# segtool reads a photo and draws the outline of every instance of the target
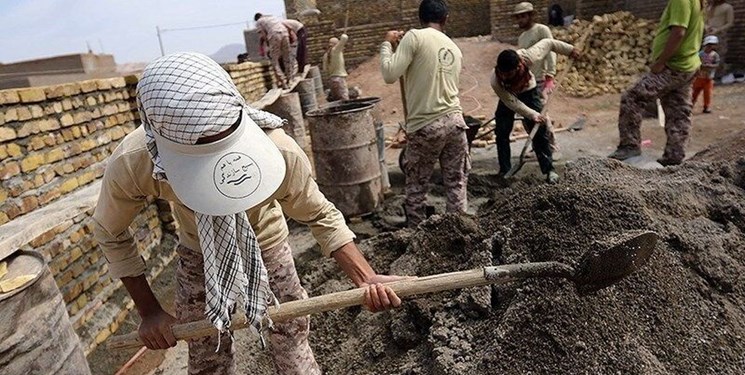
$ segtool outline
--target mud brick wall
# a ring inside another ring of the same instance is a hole
[[[419,27],[418,12],[419,0],[378,0],[374,1],[356,0],[341,1],[331,0],[317,0],[316,5],[322,12],[320,16],[302,20],[308,29],[310,62],[320,64],[329,38],[340,36],[344,32],[345,20],[347,24],[347,33],[351,39],[345,50],[345,60],[350,68],[373,56],[377,53],[387,31],[392,29],[403,30]],[[450,14],[446,32],[450,37],[461,37],[490,34],[489,0],[449,0]],[[296,6],[296,1],[286,0],[287,13],[290,18],[295,16],[292,11]]]
[[[135,128],[136,111],[133,89],[121,78],[94,80],[47,87],[0,91],[0,225],[51,203],[68,194],[84,187],[102,176],[106,157],[112,152],[118,141]]]
[[[133,305],[120,283],[109,278],[107,263],[92,236],[92,207],[59,222],[43,223],[43,215],[33,214],[41,208],[54,209],[68,204],[62,199],[71,195],[96,197],[107,159],[122,138],[139,126],[139,118],[135,98],[138,76],[85,81],[52,86],[0,91],[0,232],[7,222],[46,226],[50,228],[20,248],[37,251],[45,257],[63,296],[69,315],[87,353],[108,338],[126,318]],[[148,278],[158,275],[174,258],[174,235],[176,226],[168,203],[151,198],[130,227],[139,251],[148,263]],[[268,63],[243,63],[223,66],[249,102],[259,99],[272,87],[273,80]],[[159,246],[166,239],[167,244]]]
[[[60,200],[74,193],[96,194],[98,181],[103,175],[106,160],[121,139],[136,128],[138,116],[135,101],[136,77],[91,80],[54,86],[0,91],[0,225],[20,219],[25,225],[49,225],[53,227],[21,248],[38,251],[45,257],[63,296],[68,312],[85,348],[95,345],[95,334],[109,326],[109,322],[100,322],[100,309],[120,286],[109,278],[107,264],[91,235],[91,221],[92,209],[58,223],[45,224],[31,213],[43,207],[55,208],[64,202]],[[160,243],[163,233],[162,227],[169,222],[155,203],[150,202],[131,227],[143,257],[149,258],[151,250]],[[115,306],[121,311],[124,306]]]
[[[241,93],[249,103],[259,99],[274,85],[274,79],[270,63],[266,60],[261,62],[247,62],[239,64],[226,64],[222,67],[227,71]]]

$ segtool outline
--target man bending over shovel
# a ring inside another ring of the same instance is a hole
[[[495,128],[498,159],[500,168],[499,175],[505,175],[511,168],[510,136],[513,128],[514,118],[516,112],[524,117],[523,122],[526,132],[530,133],[536,122],[540,126],[532,141],[533,148],[536,154],[541,170],[545,175],[548,183],[557,183],[560,177],[554,170],[551,150],[547,128],[541,124],[546,123],[546,119],[541,113],[544,105],[533,74],[530,69],[534,62],[542,62],[550,52],[554,52],[576,58],[580,57],[580,52],[571,45],[567,43],[551,39],[543,39],[527,49],[514,50],[510,49],[502,51],[497,58],[497,63],[491,78],[491,84],[494,91],[499,96],[499,102],[495,115],[496,128]]]
[[[303,317],[269,327],[263,327],[268,304],[308,298],[300,283],[287,239],[289,233],[283,214],[309,226],[325,255],[332,256],[357,286],[365,287],[365,305],[374,312],[400,305],[400,299],[390,288],[380,284],[400,278],[376,274],[353,242],[355,236],[345,224],[343,216],[321,193],[312,177],[309,160],[297,144],[283,132],[281,118],[248,107],[225,70],[207,56],[190,53],[180,53],[159,58],[146,68],[137,87],[137,99],[142,126],[126,136],[109,159],[94,217],[94,234],[105,254],[111,277],[121,279],[132,298],[142,319],[139,336],[149,349],[165,349],[177,344],[170,325],[208,318],[222,335],[189,340],[189,374],[232,374],[235,370],[234,348],[228,331],[237,300],[243,301],[247,319],[254,333],[261,335],[267,329],[275,368],[279,374],[319,374],[320,370],[308,345],[309,317]],[[145,278],[145,262],[138,252],[128,228],[150,196],[170,201],[179,227],[176,318],[164,311]]]

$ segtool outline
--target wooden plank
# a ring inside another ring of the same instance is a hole
[[[5,224],[0,227],[0,260],[4,259],[19,249],[44,233],[56,227],[65,221],[73,218],[95,207],[101,187],[101,181],[99,180],[86,187],[75,192],[59,200],[25,215],[19,217]]]

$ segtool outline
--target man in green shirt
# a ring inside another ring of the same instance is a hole
[[[380,50],[382,75],[386,83],[394,83],[403,75],[407,114],[405,129],[408,141],[404,161],[404,171],[406,178],[406,213],[409,226],[415,227],[426,218],[426,196],[435,163],[439,160],[447,193],[447,212],[465,212],[467,205],[467,176],[470,166],[465,129],[467,129],[458,97],[458,86],[463,54],[453,41],[442,31],[448,17],[448,9],[444,0],[423,0],[419,7],[419,18],[424,28],[411,30],[404,34],[399,31],[388,31]],[[398,44],[395,54],[392,47]]]
[[[659,163],[665,166],[681,164],[685,156],[685,144],[688,140],[691,123],[692,104],[691,95],[691,83],[701,63],[698,57],[704,30],[704,19],[702,9],[702,0],[670,0],[662,15],[653,44],[652,52],[653,62],[649,72],[624,94],[621,100],[618,125],[620,138],[619,147],[608,157],[621,160],[641,155],[641,136],[640,127],[645,106],[659,97],[666,116],[665,130],[667,137],[667,143],[662,158],[658,159]]]

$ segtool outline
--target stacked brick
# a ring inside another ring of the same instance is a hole
[[[590,19],[596,15],[615,12],[621,10],[628,11],[639,17],[657,21],[660,17],[669,0],[650,0],[646,1],[630,0],[575,0],[575,4],[574,8],[578,17],[584,19]],[[727,62],[735,67],[743,68],[745,59],[745,38],[739,37],[745,34],[745,0],[727,0],[735,8],[735,23],[729,32],[729,50]]]
[[[21,249],[38,251],[45,257],[63,296],[69,315],[87,353],[108,338],[126,318],[133,305],[118,281],[112,281],[108,276],[107,263],[92,236],[92,207],[60,222],[40,224],[32,213],[42,207],[53,209],[68,203],[59,200],[73,193],[98,194],[98,180],[102,177],[106,161],[120,140],[139,125],[135,96],[137,76],[85,81],[54,86],[0,91],[0,225],[17,220],[27,220],[29,225],[49,225],[49,229],[25,245]],[[130,227],[140,253],[148,263],[148,278],[158,275],[174,259],[174,235],[176,227],[168,202],[151,199]],[[259,99],[274,83],[268,63],[226,64],[226,69],[248,102]]]
[[[103,161],[109,156],[118,141],[135,128],[136,111],[132,91],[123,78],[112,78],[38,88],[0,91],[0,225],[53,202],[63,196],[84,187],[102,176],[104,166]]]
[[[229,74],[231,78],[248,103],[259,99],[274,85],[274,79],[270,64],[267,60],[262,62],[247,62],[239,64],[227,64],[222,66]]]

